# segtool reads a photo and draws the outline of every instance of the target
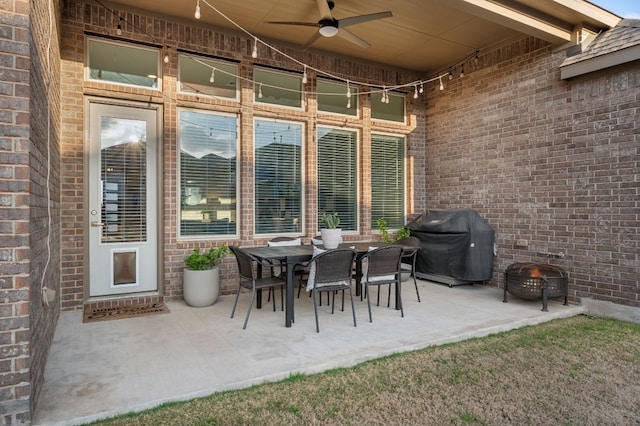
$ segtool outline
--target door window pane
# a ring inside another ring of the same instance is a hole
[[[180,92],[237,99],[237,64],[191,56],[181,54],[179,57],[179,86]]]
[[[343,230],[356,231],[357,225],[357,132],[346,130],[318,127],[318,145],[317,149],[318,163],[318,229],[320,226],[322,214],[338,212],[340,220],[340,226]]]
[[[101,215],[104,224],[102,228],[102,243],[144,242],[147,238],[147,173],[147,132],[147,125],[145,121],[106,116],[102,116],[100,120],[101,162]]]
[[[388,103],[382,101],[383,94],[376,94],[372,95],[371,104],[371,115],[373,119],[377,119],[398,122],[405,123],[405,96],[389,93],[387,93]]]
[[[297,233],[301,231],[302,193],[302,162],[301,153],[302,145],[303,125],[298,123],[276,121],[256,120],[254,132],[255,138],[255,230],[256,234],[266,234]]]
[[[235,235],[237,231],[236,197],[237,185],[237,117],[233,115],[225,115],[183,110],[180,114],[179,144],[180,148],[180,236],[215,235]]]
[[[118,42],[88,38],[88,56],[87,60],[88,78],[94,80],[108,81],[121,84],[155,88],[159,88],[159,50],[151,48]]]
[[[290,107],[301,108],[302,104],[302,78],[298,75],[262,69],[254,69],[254,76],[255,83],[254,90],[254,102],[267,103]]]
[[[375,224],[380,217],[385,219],[389,228],[396,229],[404,227],[404,205],[405,183],[404,166],[405,148],[404,137],[381,135],[373,134],[371,142],[371,192],[371,214],[371,223]]]
[[[317,100],[318,110],[320,111],[357,116],[358,108],[358,103],[357,88],[350,84],[324,81],[319,79],[317,82]]]

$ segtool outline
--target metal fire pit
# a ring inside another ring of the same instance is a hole
[[[564,297],[564,304],[567,305],[568,291],[568,274],[564,269],[550,264],[522,263],[516,263],[509,266],[505,271],[504,294],[503,302],[507,303],[507,292],[515,296],[525,299],[537,300],[542,298],[543,304],[542,311],[548,311],[547,304],[548,299]]]

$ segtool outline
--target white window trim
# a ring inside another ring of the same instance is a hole
[[[322,110],[319,108],[318,95],[318,85],[317,83],[321,81],[325,83],[332,83],[338,85],[342,83],[326,79],[316,79],[316,110],[319,115],[330,116],[335,116],[346,117],[350,118],[354,120],[361,120],[360,107],[360,87],[356,84],[349,84],[352,89],[351,103],[355,102],[355,115],[334,112]],[[345,93],[345,104],[346,102],[346,91]],[[346,89],[346,83],[345,85],[345,91]]]
[[[186,96],[202,97],[212,99],[218,99],[230,101],[240,101],[240,91],[239,74],[240,68],[238,63],[231,61],[227,61],[220,59],[214,58],[181,52],[179,52],[178,59],[178,64],[180,64],[180,57],[187,57],[205,62],[217,62],[223,64],[232,64],[236,66],[236,79],[235,96],[233,97],[216,96],[203,93],[196,93],[182,90],[182,82],[180,74],[181,69],[178,65],[178,75],[176,81],[176,89],[179,94]]]
[[[296,77],[299,77],[302,81],[302,75],[297,73],[264,67],[254,67],[253,96],[252,100],[254,105],[263,105],[275,108],[279,108],[297,111],[304,111],[306,104],[304,85],[301,81],[300,103],[300,107],[291,106],[274,103],[260,101],[258,97],[257,91],[261,84],[264,87],[273,87],[281,90],[290,91],[294,90],[284,88],[280,88],[276,86],[265,85],[255,80],[255,70],[257,70]]]
[[[387,119],[375,118],[373,116],[373,102],[380,102],[380,99],[373,99],[373,94],[370,95],[371,99],[370,100],[370,109],[371,119],[373,123],[392,123],[396,125],[407,125],[407,94],[403,94],[388,92],[388,96],[395,96],[403,98],[403,110],[404,112],[402,121],[388,120]],[[383,134],[378,132],[374,132],[378,134]]]
[[[407,139],[408,135],[406,134],[386,132],[372,131],[371,134],[372,139],[374,135],[386,136],[391,137],[402,138],[403,142],[403,149],[404,153],[403,162],[403,173],[404,177],[403,188],[403,205],[402,209],[403,225],[404,227],[407,223],[407,210],[408,184],[408,179],[409,177],[407,171],[408,164]],[[371,228],[373,233],[380,235],[380,233],[377,229],[376,223],[371,222]],[[389,228],[389,231],[396,231],[401,228]]]

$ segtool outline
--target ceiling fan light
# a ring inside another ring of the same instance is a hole
[[[338,28],[336,26],[330,25],[325,25],[320,28],[319,31],[320,34],[325,37],[331,37],[335,36],[338,32]]]

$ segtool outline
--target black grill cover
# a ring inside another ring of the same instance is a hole
[[[441,210],[432,209],[425,212],[407,225],[412,235],[420,239],[421,247],[416,260],[416,268],[417,272],[450,276],[459,280],[470,281],[482,281],[491,279],[494,253],[494,240],[495,232],[477,212],[471,209]]]

